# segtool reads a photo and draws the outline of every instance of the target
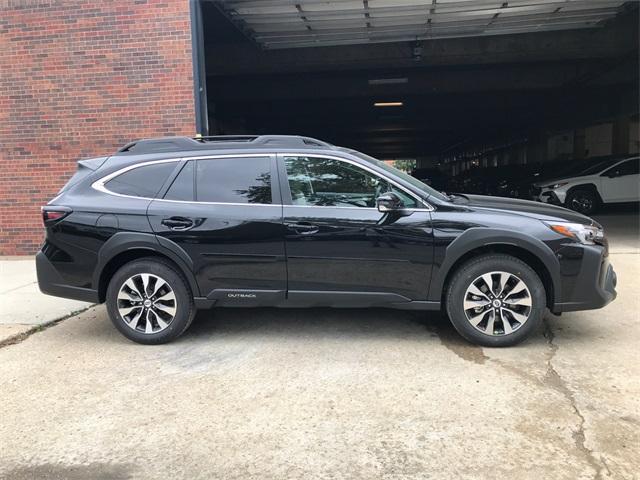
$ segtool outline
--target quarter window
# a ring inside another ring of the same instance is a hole
[[[194,200],[194,161],[189,161],[182,169],[168,190],[164,198],[169,200],[192,201]]]
[[[384,193],[392,191],[400,197],[407,208],[414,208],[418,206],[416,200],[406,193],[392,185],[388,181],[353,164],[333,159],[314,157],[285,157],[285,162],[293,205],[316,206],[330,206],[375,208],[377,197]]]
[[[138,167],[125,172],[106,182],[105,187],[111,192],[123,195],[148,198],[154,198],[176,166],[176,162],[166,162]]]
[[[196,170],[196,200],[204,202],[272,204],[272,197],[270,167],[270,157],[236,157],[234,158],[223,158],[198,160]]]

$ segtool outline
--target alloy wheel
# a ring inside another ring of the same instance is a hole
[[[472,326],[482,333],[493,336],[509,335],[519,329],[528,320],[532,306],[532,297],[528,287],[518,276],[507,272],[499,271],[495,271],[479,276],[470,284],[465,293],[463,303],[463,308],[467,319]]]
[[[125,323],[133,330],[146,334],[154,334],[167,329],[175,317],[177,309],[176,295],[168,282],[156,275],[147,273],[141,273],[132,276],[124,282],[118,293],[117,300],[118,312]]]
[[[576,211],[586,213],[590,212],[593,208],[593,200],[586,196],[580,195],[573,198],[571,202],[571,208]]]

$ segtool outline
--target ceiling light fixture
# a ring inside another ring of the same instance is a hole
[[[374,105],[376,107],[399,107],[403,106],[403,102],[375,102]]]
[[[408,78],[382,78],[380,79],[369,79],[368,81],[369,85],[378,85],[399,84],[404,84],[408,83]]]

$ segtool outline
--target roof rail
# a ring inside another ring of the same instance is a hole
[[[222,136],[204,136],[195,138],[183,136],[153,138],[149,139],[142,139],[131,142],[118,149],[116,155],[173,152],[204,149],[233,148],[256,148],[270,146],[300,148],[308,148],[319,147],[332,148],[331,144],[309,137],[289,135],[226,135]]]
[[[254,140],[259,137],[256,135],[220,135],[218,136],[202,136],[194,137],[194,140],[201,142],[246,142]]]

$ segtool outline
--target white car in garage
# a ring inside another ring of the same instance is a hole
[[[539,182],[533,185],[541,190],[537,200],[547,203],[561,205],[587,215],[593,213],[601,204],[635,202],[640,201],[640,157],[635,156],[628,158],[608,159],[592,164],[577,175],[564,177]]]

